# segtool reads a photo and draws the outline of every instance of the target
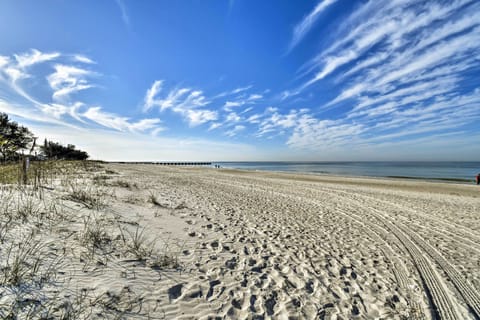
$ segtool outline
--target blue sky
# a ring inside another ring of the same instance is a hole
[[[479,160],[480,153],[480,2],[473,0],[426,1],[404,0],[349,1],[343,0],[288,1],[270,0],[148,1],[116,0],[94,1],[0,1],[0,110],[31,129],[37,136],[74,144],[90,153],[93,158],[110,160]]]

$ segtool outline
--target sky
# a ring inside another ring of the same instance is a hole
[[[302,0],[157,0],[91,0],[77,1],[55,0],[0,1],[0,110],[27,127],[39,138],[73,144],[89,153],[93,159],[132,161],[337,161],[380,160],[440,160],[479,161],[480,154],[480,2],[476,0]]]

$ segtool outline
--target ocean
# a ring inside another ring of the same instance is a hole
[[[224,168],[230,168],[250,170],[290,172],[320,174],[327,174],[351,176],[386,177],[435,180],[440,180],[462,182],[474,182],[476,175],[480,173],[480,162],[213,162]]]

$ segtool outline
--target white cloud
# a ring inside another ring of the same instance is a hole
[[[224,106],[224,110],[228,112],[232,111],[232,108],[250,104],[254,104],[259,100],[263,99],[263,95],[259,94],[251,94],[247,96],[243,95],[239,97],[238,97],[234,100],[229,100],[225,102]]]
[[[127,9],[123,1],[124,0],[115,0],[121,12],[121,16],[122,20],[127,27],[130,27],[130,20],[129,16],[127,12]]]
[[[162,92],[163,80],[158,80],[153,83],[151,88],[147,90],[144,100],[144,111],[148,111],[154,107],[158,107],[160,112],[167,110],[170,110],[183,116],[190,126],[196,126],[208,122],[217,120],[219,114],[215,111],[206,109],[199,109],[211,103],[204,95],[202,91],[188,88],[174,89],[170,90],[167,95],[163,97],[159,97],[161,92]]]
[[[9,57],[3,56],[0,55],[0,71],[4,66],[8,65],[10,60]]]
[[[187,110],[187,116],[189,120],[189,124],[192,126],[196,126],[210,121],[214,121],[217,120],[218,116],[217,112],[208,110]]]
[[[245,91],[247,91],[253,87],[254,86],[250,85],[248,86],[235,88],[235,89],[229,91],[225,91],[218,94],[213,97],[212,99],[216,99],[224,97],[229,96],[235,95],[241,93]]]
[[[233,123],[241,121],[242,119],[238,114],[234,112],[229,112],[231,113],[228,113],[225,119],[225,122],[228,123]]]
[[[43,53],[38,50],[34,49],[33,48],[30,52],[22,54],[16,55],[14,55],[15,58],[17,62],[17,67],[24,69],[33,65],[36,64],[56,59],[56,58],[60,57],[60,53],[56,52],[50,53]]]
[[[245,109],[239,114],[244,114],[249,112],[249,111],[253,110],[253,107],[249,107]]]
[[[244,130],[245,130],[246,127],[243,125],[236,125],[234,128],[225,132],[225,135],[229,137],[233,137],[237,135],[240,132]]]
[[[216,123],[212,123],[209,128],[208,131],[214,130],[222,126],[222,124],[220,123],[214,122]]]
[[[44,104],[40,106],[42,112],[48,115],[60,120],[64,115],[69,115],[73,118],[81,122],[83,122],[79,114],[79,111],[83,104],[78,102],[71,106],[67,106],[59,104]]]
[[[238,94],[238,93],[246,91],[252,88],[254,86],[250,85],[249,86],[241,87],[239,87],[231,91],[231,94]]]
[[[257,114],[253,114],[255,115],[250,116],[246,121],[253,124],[260,123],[260,121],[261,115]]]
[[[159,102],[155,100],[155,96],[156,96],[161,92],[163,83],[163,80],[156,80],[150,89],[148,89],[144,99],[144,111],[147,111],[155,106],[162,106],[157,103]]]
[[[225,109],[231,109],[232,107],[236,107],[244,105],[242,104],[244,103],[237,101],[227,101],[224,106]]]
[[[68,100],[71,94],[75,93],[79,91],[87,89],[93,87],[88,82],[86,78],[90,76],[95,75],[95,73],[88,70],[79,68],[74,66],[69,66],[60,64],[54,65],[55,72],[51,74],[47,77],[50,86],[54,91],[52,97],[54,101],[61,101]]]
[[[302,112],[300,112],[294,109],[289,112],[289,113],[284,115],[279,113],[275,108],[275,110],[271,109],[267,109],[266,114],[270,114],[268,117],[263,119],[260,124],[258,132],[256,136],[259,137],[263,136],[268,133],[275,132],[279,130],[285,129],[289,129],[295,127],[298,123],[299,117]],[[252,119],[257,122],[260,117],[259,117]]]
[[[251,94],[247,99],[247,101],[252,101],[259,100],[263,98],[263,95],[259,94]]]
[[[295,148],[304,149],[328,150],[331,147],[338,147],[349,144],[354,144],[355,140],[353,137],[360,135],[364,130],[363,126],[359,124],[343,123],[343,121],[321,120],[314,118],[309,115],[302,115],[298,120],[292,135],[290,137],[287,142],[288,145]]]
[[[132,132],[139,131],[143,132],[152,129],[156,129],[157,125],[161,122],[159,119],[143,119],[136,122],[131,121],[128,117],[124,117],[103,111],[101,107],[90,107],[82,116],[103,126],[109,128],[121,131],[130,131]]]
[[[0,112],[2,112],[19,117],[24,119],[43,123],[54,124],[69,127],[76,127],[69,123],[60,120],[54,117],[47,113],[39,112],[35,109],[30,109],[26,108],[21,105],[8,102],[0,99]]]
[[[13,67],[8,67],[4,69],[5,74],[10,78],[12,84],[15,84],[18,80],[29,77],[28,76],[28,74],[17,68]]]
[[[275,134],[285,129],[281,121],[286,125],[296,124],[288,129],[291,134],[288,140],[289,146],[314,150],[324,150],[324,146],[340,149],[348,142],[368,146],[372,151],[377,143],[386,146],[398,145],[402,141],[412,141],[430,137],[430,141],[435,141],[435,135],[454,133],[462,130],[471,131],[472,124],[480,119],[479,99],[479,83],[473,75],[478,71],[479,64],[478,53],[480,49],[480,3],[469,0],[419,2],[412,0],[380,0],[367,2],[359,7],[342,24],[332,43],[301,69],[303,77],[307,77],[306,82],[293,92],[297,93],[316,83],[323,88],[327,87],[338,94],[317,109],[320,115],[334,115],[334,120],[307,113],[286,118],[288,114],[281,114],[276,110],[262,120],[258,135]],[[291,90],[286,90],[280,98],[285,99],[293,95]],[[326,112],[335,107],[338,112]]]
[[[354,26],[349,30],[345,30],[346,35],[338,35],[338,41],[334,43],[311,62],[309,71],[321,69],[300,88],[304,89],[308,86],[323,79],[343,66],[361,57],[367,50],[376,45],[384,48],[378,55],[372,56],[366,61],[362,61],[347,72],[351,74],[393,56],[405,48],[407,54],[417,52],[424,49],[429,45],[442,40],[456,33],[467,29],[475,25],[478,19],[471,14],[464,17],[457,21],[451,22],[440,27],[436,27],[437,22],[447,18],[471,1],[463,0],[441,5],[437,3],[426,3],[413,6],[410,1],[389,2],[373,6],[369,4],[364,6],[368,8],[361,20],[349,19],[344,24]],[[413,47],[410,42],[413,32],[419,39]],[[416,54],[411,54],[410,59],[414,58]],[[432,28],[437,29],[432,33]],[[475,12],[476,8],[471,8]]]
[[[289,51],[295,47],[304,37],[312,27],[319,17],[322,12],[328,7],[338,0],[321,0],[310,13],[303,18],[302,21],[297,24],[294,28],[293,32],[293,36],[289,46]]]
[[[93,64],[97,63],[86,56],[84,55],[77,54],[73,56],[74,61],[75,61],[86,64]]]

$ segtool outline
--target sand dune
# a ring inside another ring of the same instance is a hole
[[[52,297],[52,292],[63,301],[77,300],[79,317],[186,319],[228,318],[235,319],[435,319],[474,319],[480,317],[480,190],[477,186],[411,181],[251,172],[220,169],[159,167],[152,165],[107,164],[108,169],[115,171],[103,185],[105,205],[100,208],[89,208],[75,201],[63,200],[61,204],[67,218],[41,237],[45,243],[45,255],[62,258],[56,269],[56,279],[41,289],[45,296]],[[101,226],[104,235],[93,249],[81,241],[89,231],[86,225]],[[43,196],[51,201],[62,197],[62,189],[58,187]],[[7,305],[8,295],[4,289],[0,299],[0,307]]]

